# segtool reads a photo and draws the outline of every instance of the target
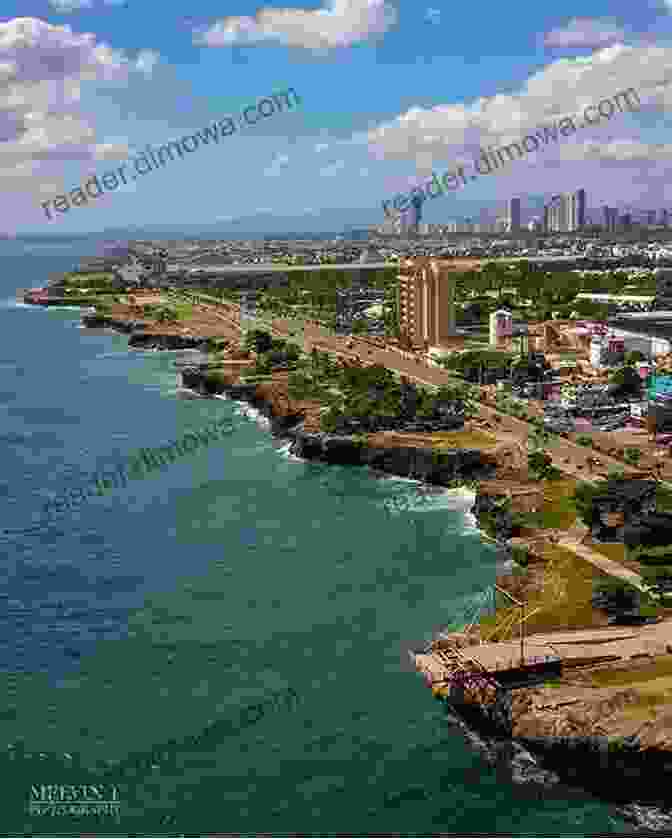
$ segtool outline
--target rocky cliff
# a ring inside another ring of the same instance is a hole
[[[315,459],[330,463],[357,465],[366,465],[384,472],[400,475],[434,484],[449,486],[462,479],[471,481],[488,478],[494,473],[494,467],[483,462],[481,451],[474,449],[443,449],[439,454],[434,450],[411,446],[377,447],[368,446],[361,440],[319,432],[309,433],[300,426],[287,432],[293,441],[290,450],[293,455],[308,459]]]
[[[208,344],[207,339],[176,334],[159,334],[142,331],[142,324],[131,320],[122,320],[97,314],[87,314],[82,316],[82,323],[88,328],[111,328],[126,334],[130,334],[129,347],[152,349],[199,349],[205,351]]]

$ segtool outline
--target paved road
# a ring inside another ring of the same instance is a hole
[[[315,346],[353,358],[380,364],[420,384],[438,387],[463,382],[441,368],[433,367],[414,359],[409,358],[407,353],[391,349],[382,349],[363,338],[347,338],[333,334],[315,323],[282,319],[249,318],[248,324],[270,329],[274,335],[295,342],[308,352]],[[551,455],[553,464],[564,473],[582,480],[593,481],[606,477],[609,470],[621,470],[627,475],[638,476],[642,471],[610,456],[599,453],[600,466],[591,468],[588,458],[596,456],[590,448],[581,446],[558,436],[545,450]],[[512,435],[527,446],[532,428],[528,423],[503,413],[481,402],[479,413],[482,418],[499,419],[496,425],[502,431]],[[199,298],[205,304],[218,308],[222,319],[240,326],[240,321],[234,314],[240,311],[236,303],[224,303],[209,295],[187,291],[185,295]],[[353,349],[347,349],[347,341],[352,341]],[[289,332],[298,332],[297,336],[291,336]]]

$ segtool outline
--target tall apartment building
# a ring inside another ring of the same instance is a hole
[[[582,188],[568,196],[568,209],[569,223],[568,230],[573,232],[582,230],[586,224],[586,190]]]
[[[574,232],[584,228],[586,221],[586,193],[584,189],[580,189],[573,193],[566,193],[552,196],[550,203],[544,209],[544,227],[546,232]]]
[[[519,232],[521,228],[521,203],[520,198],[513,198],[508,201],[506,214],[508,222],[507,232]]]
[[[669,222],[668,221],[668,211],[665,209],[661,209],[659,213],[659,224],[662,226],[667,227]]]
[[[454,298],[455,294],[454,277],[455,273],[450,266],[435,260],[427,260],[424,267],[418,267],[417,262],[412,260],[400,264],[397,293],[397,306],[400,334],[409,340],[414,348],[433,347],[440,347],[444,344],[452,345],[456,338]]]
[[[603,225],[606,232],[613,232],[616,230],[617,220],[617,209],[609,207],[605,205],[603,207]]]

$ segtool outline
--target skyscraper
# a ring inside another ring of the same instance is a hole
[[[521,227],[521,203],[520,198],[513,198],[509,200],[507,207],[508,232],[519,232]]]
[[[568,196],[569,209],[568,231],[579,231],[585,227],[586,195],[585,189],[581,188],[574,193]]]
[[[545,232],[575,232],[585,227],[586,219],[586,193],[584,189],[580,189],[574,193],[568,193],[552,196],[550,203],[544,209]]]
[[[608,207],[607,205],[603,205],[603,225],[606,232],[611,232],[615,231],[617,222],[617,209]]]

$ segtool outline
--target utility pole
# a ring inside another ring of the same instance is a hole
[[[519,601],[503,589],[496,585],[493,587],[499,591],[512,601],[517,606],[521,609],[520,632],[520,663],[521,669],[524,665],[524,630],[525,608],[525,603]]]

